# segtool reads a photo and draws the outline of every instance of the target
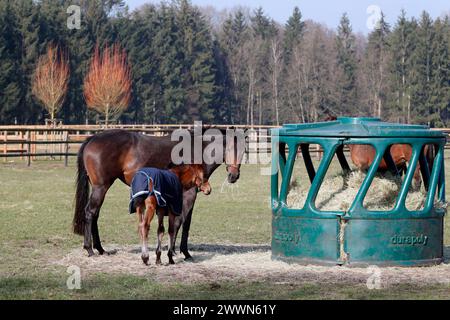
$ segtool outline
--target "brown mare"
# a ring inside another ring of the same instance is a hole
[[[136,208],[139,221],[139,232],[142,244],[142,253],[141,257],[144,263],[148,265],[149,258],[148,249],[148,236],[151,223],[156,212],[158,216],[158,230],[156,256],[156,264],[161,264],[161,244],[164,233],[164,217],[168,212],[169,222],[169,235],[170,239],[168,253],[169,263],[174,264],[173,258],[176,238],[181,222],[182,217],[176,216],[168,205],[167,209],[159,207],[154,194],[144,199],[140,198],[136,198]],[[212,192],[209,182],[204,179],[203,165],[186,165],[176,166],[170,169],[178,178],[184,191],[187,191],[192,188],[196,187],[205,194],[208,195]],[[150,179],[148,190],[153,190],[152,182]]]
[[[364,144],[350,144],[349,146],[351,159],[355,166],[361,171],[368,171],[374,160],[377,152],[373,146]],[[395,144],[390,147],[391,157],[400,173],[406,173],[407,167],[412,156],[412,147],[408,144]],[[431,169],[434,157],[434,148],[427,145],[423,151]],[[420,187],[421,182],[420,163],[418,163],[414,175],[414,187]],[[383,158],[379,164],[378,171],[385,172],[390,169],[384,158]],[[325,119],[325,121],[333,121],[337,120],[337,117],[328,115]]]
[[[101,255],[107,252],[102,247],[98,229],[98,221],[100,210],[107,192],[114,182],[118,179],[129,186],[137,170],[144,167],[150,167],[165,169],[172,165],[171,153],[173,148],[177,145],[179,141],[172,141],[170,136],[159,137],[149,136],[123,130],[109,130],[90,137],[82,145],[78,153],[77,163],[78,167],[75,202],[75,212],[73,222],[73,229],[76,234],[84,235],[84,247],[90,256],[94,255],[93,247]],[[241,162],[245,149],[240,146],[236,139],[223,139],[223,141],[217,141],[213,138],[207,140],[206,135],[202,142],[202,151],[214,144],[222,143],[221,147],[226,150],[222,156],[221,163],[204,164],[205,179],[209,179],[212,174],[222,163],[226,163],[226,169],[228,173],[228,183],[234,183],[239,179]],[[183,193],[183,210],[182,215],[184,219],[180,249],[187,260],[192,259],[188,249],[188,238],[193,208],[197,195],[197,189],[193,188]],[[222,135],[226,134],[226,130],[219,130]],[[194,140],[194,133],[191,131],[192,144]],[[92,193],[88,191],[92,186]]]

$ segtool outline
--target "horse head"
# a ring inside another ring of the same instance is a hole
[[[240,129],[236,129],[232,127],[226,130],[225,153],[224,158],[226,166],[226,170],[228,174],[228,183],[236,183],[240,176],[240,169],[243,157],[246,150],[247,130]]]
[[[212,126],[207,126],[203,125],[200,132],[199,128],[197,134],[201,133],[203,142],[203,162],[207,164],[206,174],[206,178],[208,178],[216,168],[222,164],[226,164],[226,170],[228,175],[227,179],[229,183],[234,183],[240,178],[240,169],[243,157],[246,150],[247,130],[231,127],[226,129]],[[196,134],[195,130],[190,132],[193,136]],[[204,151],[207,150],[206,154]]]

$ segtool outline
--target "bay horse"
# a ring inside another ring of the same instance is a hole
[[[164,233],[164,216],[167,215],[169,220],[169,235],[170,239],[168,252],[169,264],[175,264],[173,258],[176,238],[181,222],[182,217],[174,212],[174,208],[178,207],[177,202],[182,200],[177,197],[168,198],[164,195],[166,203],[163,202],[160,207],[154,186],[155,181],[148,177],[144,170],[148,193],[136,197],[131,200],[136,210],[139,222],[139,232],[142,244],[141,255],[144,264],[148,265],[149,258],[148,249],[148,237],[150,226],[156,212],[158,216],[158,238],[156,253],[156,264],[161,264],[161,244]],[[166,175],[160,170],[151,169],[146,172],[156,172],[156,176],[161,178],[157,183],[173,182],[173,186],[169,186],[169,190],[175,190],[175,194],[196,187],[208,196],[211,192],[211,187],[208,181],[204,179],[203,165],[194,164],[186,165],[176,166],[168,170],[178,179],[179,183],[173,179],[169,173],[169,179],[164,179]],[[139,173],[144,169],[140,169]]]
[[[366,171],[371,167],[376,155],[376,151],[373,146],[365,144],[349,144],[350,154],[351,160],[358,170],[362,171]],[[400,174],[406,173],[407,168],[412,156],[412,147],[408,144],[395,144],[390,147],[390,153],[393,161]],[[434,145],[426,145],[423,151],[426,157],[430,171],[433,164],[435,153]],[[420,187],[421,182],[420,163],[418,163],[414,174],[414,187]],[[380,172],[385,172],[389,170],[389,167],[384,158],[382,158],[377,171]],[[327,115],[324,121],[333,121],[337,120],[337,117],[332,115]]]
[[[370,145],[354,144],[356,145],[349,145],[351,160],[360,171],[367,171],[373,163],[376,155],[376,151],[374,147]],[[390,147],[390,154],[400,174],[406,174],[407,168],[412,156],[412,147],[408,144],[395,144]],[[433,165],[435,154],[434,155],[435,150],[433,145],[425,145],[422,152],[424,153],[430,171]],[[421,164],[419,160],[414,173],[413,187],[420,188],[422,179],[420,169]],[[389,170],[389,168],[384,158],[382,158],[378,168],[378,172],[385,172]]]
[[[107,192],[115,181],[119,180],[129,186],[137,170],[144,167],[152,167],[162,169],[166,169],[173,165],[172,158],[172,149],[180,142],[171,140],[171,136],[156,137],[123,130],[108,130],[87,138],[80,148],[77,158],[77,170],[75,204],[75,211],[73,221],[73,230],[75,234],[84,236],[84,247],[90,257],[94,255],[93,247],[100,255],[113,253],[103,250],[98,229],[98,222],[100,210]],[[241,162],[245,149],[240,146],[236,138],[219,140],[212,138],[206,140],[206,135],[201,144],[202,151],[214,144],[220,144],[226,151],[218,158],[222,161],[204,164],[205,178],[208,179],[221,164],[225,163],[228,176],[228,183],[234,183],[239,179]],[[188,250],[188,239],[193,209],[197,195],[197,189],[193,188],[183,193],[183,210],[182,214],[184,218],[180,250],[184,255],[186,260],[193,259]],[[210,128],[223,135],[227,135],[227,130]],[[190,131],[191,140],[194,145],[195,132]]]

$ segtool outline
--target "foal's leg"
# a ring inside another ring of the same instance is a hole
[[[157,238],[156,258],[156,264],[159,265],[161,264],[162,241],[164,234],[165,231],[164,226],[164,211],[160,210],[159,209],[157,213],[158,217],[158,221]]]
[[[87,207],[86,205],[85,216],[84,243],[84,247],[88,252],[89,257],[94,255],[92,244],[92,238],[94,234],[95,247],[98,251],[102,253],[105,251],[101,247],[100,240],[97,227],[95,232],[93,232],[93,228],[97,226],[97,222],[99,213],[109,186],[93,186],[91,195]],[[100,247],[102,251],[99,250]]]
[[[151,222],[153,219],[156,209],[156,200],[154,196],[149,196],[145,201],[145,216],[143,222],[143,234],[144,232],[142,251],[142,259],[146,265],[147,264],[148,264],[149,257],[148,248],[148,236]]]
[[[136,206],[136,208],[139,224],[138,229],[141,240],[141,257],[144,263],[144,264],[148,265],[148,262],[149,258],[148,253],[145,255],[147,248],[145,241],[145,223],[144,221],[145,205],[143,204]]]

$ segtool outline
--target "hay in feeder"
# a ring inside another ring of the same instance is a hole
[[[315,204],[318,209],[322,211],[348,211],[365,178],[366,174],[359,171],[353,171],[346,177],[342,174],[326,177],[323,182],[318,193]],[[370,187],[364,200],[364,207],[369,210],[374,211],[388,211],[394,208],[402,183],[402,178],[387,174],[384,175],[376,175]],[[309,189],[295,181],[290,187],[287,199],[288,206],[292,208],[303,208]],[[407,209],[413,211],[423,209],[426,198],[426,192],[422,186],[419,190],[410,189],[406,200],[406,205]]]

